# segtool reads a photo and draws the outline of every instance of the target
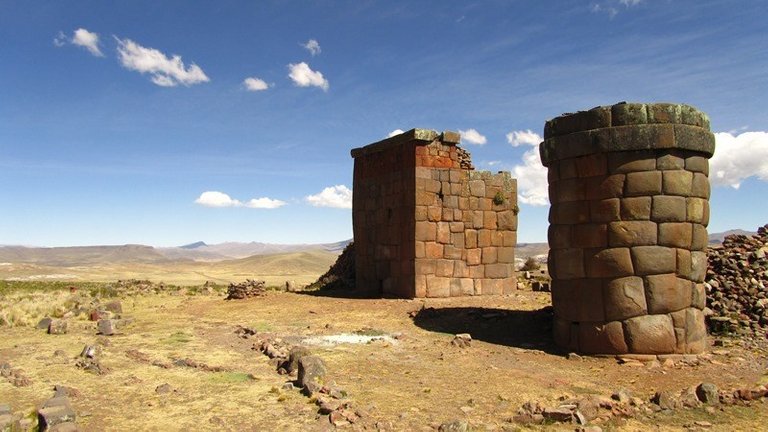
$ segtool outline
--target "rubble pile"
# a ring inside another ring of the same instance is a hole
[[[330,267],[328,271],[317,280],[306,288],[307,290],[330,289],[355,289],[355,264],[354,243],[350,243],[345,247],[343,251],[339,256],[336,262]]]
[[[713,313],[707,318],[710,331],[720,333],[764,334],[768,329],[768,224],[759,228],[756,235],[751,236],[741,235],[732,235],[725,238],[721,247],[709,248],[709,266],[705,283],[707,294],[707,306]]]
[[[238,283],[230,283],[225,300],[238,299],[244,299],[263,295],[266,290],[265,281],[260,281],[248,279],[244,282]]]

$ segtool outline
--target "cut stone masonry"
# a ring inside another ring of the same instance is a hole
[[[518,208],[516,181],[506,172],[492,173],[474,171],[469,154],[457,145],[461,139],[458,133],[448,131],[441,133],[423,129],[413,129],[399,135],[350,151],[354,159],[353,202],[353,226],[355,246],[356,285],[358,290],[371,295],[406,297],[444,297],[509,293],[516,288],[515,253]]]

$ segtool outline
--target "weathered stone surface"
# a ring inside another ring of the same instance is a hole
[[[658,245],[663,246],[690,249],[691,247],[693,228],[691,223],[660,223],[658,226]]]
[[[581,352],[592,354],[625,354],[628,350],[624,337],[623,328],[621,322],[614,321],[605,324],[584,322],[579,323],[579,347]]]
[[[676,250],[672,248],[657,246],[638,246],[631,248],[632,262],[635,274],[640,275],[648,275],[670,273],[676,272]]]
[[[586,276],[591,278],[618,277],[633,275],[633,264],[630,255],[630,248],[611,248],[609,249],[589,249],[584,251],[584,258],[586,270]],[[558,269],[558,278],[559,276],[559,267]],[[555,262],[559,265],[559,261]]]
[[[642,197],[632,197],[622,198],[620,201],[620,214],[621,220],[628,221],[640,221],[649,220],[651,215],[651,209],[652,197],[648,196],[644,196]]]
[[[620,220],[622,217],[620,214],[620,200],[617,198],[609,198],[609,199],[590,201],[590,220],[597,223],[602,223],[616,221]],[[649,210],[648,214],[650,214],[650,206]]]
[[[68,322],[63,319],[54,319],[49,322],[47,333],[55,335],[66,334],[68,331]]]
[[[658,171],[648,171],[646,172],[631,172],[626,175],[626,179],[625,192],[626,196],[640,196],[657,195],[662,192],[662,173]]]
[[[652,171],[656,169],[656,159],[652,151],[627,151],[625,152],[612,152],[608,154],[608,165],[610,173],[626,173],[644,171]]]
[[[42,408],[37,411],[39,429],[42,431],[48,430],[56,425],[76,421],[76,414],[66,397],[59,397],[50,399],[44,403]]]
[[[611,321],[616,321],[647,314],[648,310],[646,302],[645,291],[642,278],[635,276],[613,279],[607,282],[603,294],[606,320]]]
[[[98,321],[97,325],[99,333],[106,336],[111,336],[116,332],[115,325],[115,321],[110,319],[103,319]]]
[[[581,224],[573,227],[573,243],[582,248],[589,248],[606,247],[608,243],[607,225],[603,224]]]
[[[611,247],[621,247],[651,245],[656,245],[658,240],[657,236],[658,234],[657,223],[650,221],[622,221],[620,222],[613,222],[608,225],[608,242]]]
[[[319,357],[312,355],[305,355],[300,358],[298,362],[298,373],[297,382],[299,387],[302,388],[306,386],[310,383],[322,383],[327,373],[327,369],[323,360]]]
[[[697,398],[703,403],[708,404],[719,404],[719,394],[717,386],[711,383],[706,383],[706,382],[698,385],[695,390]]]
[[[689,307],[691,303],[692,289],[691,282],[685,279],[677,278],[675,274],[670,274],[652,275],[646,277],[647,283],[646,295],[647,299],[648,312],[652,314],[659,314],[677,311]]]
[[[624,328],[630,352],[642,354],[657,354],[670,353],[674,352],[676,345],[676,341],[674,329],[671,318],[667,315],[644,315],[626,320]]]
[[[657,195],[653,197],[651,219],[657,222],[685,222],[687,206],[685,197],[676,196]]]
[[[583,278],[585,274],[584,265],[584,257],[582,249],[572,248],[574,249],[563,249],[551,251],[551,257],[555,265],[557,278],[562,279],[574,279]]]
[[[558,280],[552,287],[552,302],[553,306],[558,312],[559,317],[565,320],[577,322],[599,322],[605,320],[604,313],[602,290],[602,284],[600,280],[580,279],[582,280],[564,281]]]

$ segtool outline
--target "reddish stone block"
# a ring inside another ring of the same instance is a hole
[[[580,322],[578,327],[579,329],[579,351],[588,354],[624,354],[628,352],[628,348],[625,339],[623,329],[621,322],[615,321],[607,323]]]
[[[436,241],[440,243],[447,244],[451,242],[451,237],[450,224],[446,222],[438,222],[436,229]]]
[[[518,220],[516,212],[511,210],[506,211],[502,211],[497,213],[497,228],[500,230],[507,230],[516,231],[517,229]]]
[[[577,158],[575,160],[578,175],[583,178],[606,175],[607,171],[607,156],[603,153],[596,153],[590,155]]]
[[[450,283],[451,279],[446,277],[439,277],[431,275],[426,275],[427,293],[427,297],[450,297]]]
[[[469,266],[481,264],[482,249],[478,248],[473,248],[471,249],[467,249],[466,254],[466,261]]]
[[[478,231],[478,236],[477,243],[478,247],[487,247],[491,246],[491,231],[486,229],[482,229]]]
[[[692,236],[693,228],[691,223],[660,223],[658,231],[658,244],[661,246],[666,246],[687,249],[691,247]]]
[[[584,264],[584,259],[583,250],[579,248],[573,248],[571,249],[564,249],[552,250],[550,256],[555,264],[550,268],[550,272],[555,272],[557,273],[553,276],[559,279],[577,279],[585,277]]]
[[[646,302],[644,284],[642,278],[635,276],[611,279],[605,285],[603,292],[603,299],[605,310],[606,319],[610,321],[625,320],[625,319],[647,314],[648,311]]]
[[[620,200],[617,198],[611,198],[602,200],[590,201],[590,218],[592,222],[598,223],[602,223],[621,220],[620,211]]]
[[[624,323],[624,328],[629,350],[629,352],[641,354],[665,354],[675,352],[676,344],[676,338],[671,318],[667,315],[646,315],[628,319]]]
[[[657,227],[656,223],[649,221],[626,221],[622,222],[613,222],[608,225],[608,242],[611,247],[624,247],[631,246],[654,245],[657,243]]]
[[[478,233],[476,230],[468,229],[464,233],[465,239],[464,243],[466,248],[470,249],[478,247]]]
[[[493,230],[497,229],[497,213],[493,211],[483,211],[483,228]]]
[[[437,230],[435,224],[430,222],[416,222],[415,227],[415,239],[419,241],[427,241],[434,242],[436,239],[436,234]]]
[[[515,247],[498,247],[498,263],[504,263],[515,264]]]
[[[573,243],[579,247],[584,248],[595,248],[607,246],[608,242],[607,228],[605,224],[581,224],[573,226]]]
[[[641,220],[649,220],[651,215],[651,210],[652,198],[649,196],[644,196],[642,197],[630,197],[621,199],[621,219],[626,221]]]
[[[692,289],[691,282],[685,279],[677,278],[675,274],[657,275],[647,276],[647,282],[646,295],[649,314],[659,314],[677,311],[689,307],[691,303]]]
[[[436,268],[435,275],[441,277],[452,277],[454,270],[454,264],[453,260],[445,259],[438,259],[434,262],[436,262]]]
[[[485,277],[491,279],[501,279],[509,277],[514,273],[514,269],[512,264],[507,264],[495,263],[493,264],[489,264],[485,266]]]
[[[708,246],[708,236],[707,229],[703,225],[697,224],[692,224],[692,236],[691,249],[695,251],[705,251]]]
[[[438,259],[443,258],[444,248],[443,244],[438,243],[434,242],[425,242],[425,253],[427,258],[434,259]]]
[[[495,247],[482,247],[482,264],[493,264],[498,262],[498,249]],[[487,268],[486,271],[487,274]]]

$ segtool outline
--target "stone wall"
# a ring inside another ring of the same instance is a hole
[[[469,154],[458,146],[459,135],[453,132],[438,133],[430,130],[414,129],[402,134],[352,151],[355,161],[353,191],[353,227],[355,243],[356,275],[357,290],[371,294],[404,297],[441,297],[508,293],[516,287],[514,252],[517,226],[516,181],[507,173],[475,172]]]
[[[707,266],[706,246],[709,205],[708,159],[714,153],[714,137],[709,130],[709,120],[705,114],[687,105],[667,104],[632,104],[623,103],[559,117],[545,123],[545,140],[540,146],[541,158],[548,171],[550,192],[549,267],[552,278],[552,299],[555,312],[554,335],[557,344],[567,349],[587,353],[615,354],[630,353],[648,354],[697,353],[705,349],[706,334],[703,311],[706,301],[703,283]]]

